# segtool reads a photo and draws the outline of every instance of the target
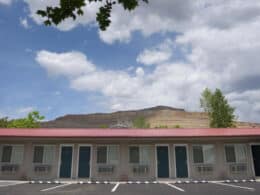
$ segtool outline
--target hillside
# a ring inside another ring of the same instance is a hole
[[[139,110],[121,111],[110,113],[81,114],[73,115],[66,115],[58,118],[54,120],[41,123],[41,127],[50,128],[98,128],[102,127],[119,128],[132,128],[132,122],[135,118],[142,117],[149,123],[151,127],[167,126],[168,128],[172,128],[177,125],[183,128],[205,128],[209,127],[208,117],[206,113],[200,112],[187,112],[183,109],[175,108],[164,106],[158,106]],[[245,128],[249,127],[252,128],[256,127],[260,127],[260,124],[244,122],[237,122],[236,125],[239,128]]]

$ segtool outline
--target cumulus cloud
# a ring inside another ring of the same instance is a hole
[[[35,111],[35,108],[30,106],[26,107],[21,107],[16,110],[16,113],[19,115],[24,115],[28,114],[28,113],[33,111],[34,109]]]
[[[155,0],[150,0],[148,4],[141,2],[139,6],[134,10],[130,12],[124,10],[121,5],[115,5],[113,9],[111,17],[112,23],[106,31],[99,31],[100,38],[107,43],[112,43],[116,41],[127,42],[131,39],[132,34],[137,31],[141,32],[145,37],[155,33],[174,32],[181,32],[206,26],[219,29],[226,29],[244,23],[255,20],[259,16],[260,6],[260,2],[257,0],[246,1],[242,0],[221,0],[217,1],[203,0],[196,1],[192,0],[163,0],[159,1]],[[96,12],[102,4],[102,2],[96,3],[89,3],[83,8],[84,12],[83,16],[78,17],[75,21],[71,19],[66,20],[56,27],[60,30],[65,31],[70,30],[80,25],[89,26],[96,26]],[[28,5],[30,12],[30,16],[37,24],[41,24],[45,20],[36,14],[37,9],[45,9],[47,5],[57,6],[60,2],[57,0],[48,0],[42,1],[28,0],[24,0]]]
[[[168,60],[169,60],[172,55],[172,48],[173,44],[171,40],[169,39],[168,39],[161,44],[155,47],[150,49],[146,49],[138,55],[138,56],[136,60],[138,60],[136,61],[145,65],[150,65],[159,64]]]
[[[9,119],[13,119],[17,118],[26,117],[28,113],[33,112],[31,111],[38,110],[35,107],[31,106],[21,106],[19,107],[12,108],[10,107],[6,108],[2,108],[0,112],[0,118],[4,117],[8,117]]]
[[[95,25],[96,16],[96,12],[97,12],[101,4],[102,3],[99,2],[95,3],[87,3],[87,5],[83,8],[84,14],[83,16],[79,16],[74,22],[74,20],[70,18],[65,20],[60,24],[55,28],[57,28],[62,31],[68,31],[78,26],[79,25],[91,25],[91,26]],[[28,6],[30,12],[29,16],[38,24],[41,25],[45,19],[40,16],[36,14],[37,10],[45,10],[47,6],[58,6],[59,4],[59,0],[46,0],[42,1],[30,0],[24,0],[28,5]]]
[[[51,74],[67,76],[71,87],[76,90],[85,91],[92,91],[102,94],[107,100],[107,105],[112,109],[128,109],[139,108],[161,104],[184,108],[188,110],[199,110],[199,97],[202,90],[206,87],[213,89],[218,88],[222,89],[236,110],[240,120],[260,121],[259,99],[260,89],[258,84],[260,76],[259,56],[260,46],[260,1],[256,0],[249,1],[239,0],[221,0],[217,1],[203,0],[196,1],[192,0],[165,0],[161,1],[151,0],[148,5],[142,3],[136,10],[128,13],[118,6],[113,10],[111,26],[104,32],[99,31],[99,36],[104,42],[112,44],[116,41],[129,42],[133,33],[137,31],[147,36],[157,33],[173,32],[178,34],[173,40],[168,38],[160,44],[143,50],[136,58],[139,67],[131,68],[136,73],[132,74],[130,70],[103,70],[90,62],[86,55],[79,52],[72,52],[56,53],[48,51],[39,51],[36,60]],[[88,20],[83,17],[72,24],[68,21],[68,29],[57,26],[61,30],[68,30],[80,25],[93,25],[95,18],[91,16]],[[181,59],[175,60],[173,54],[178,51]],[[157,65],[149,67],[149,71],[146,71],[147,65]],[[30,6],[34,1],[26,0]],[[38,16],[32,16],[36,22]],[[33,5],[35,9],[39,5]],[[70,70],[74,67],[78,70]]]
[[[235,70],[224,65],[219,68],[219,72],[214,70],[214,67],[210,68],[191,61],[183,63],[171,62],[163,63],[155,67],[153,71],[145,74],[142,67],[137,67],[135,76],[131,74],[126,70],[119,71],[111,70],[103,70],[92,64],[92,71],[85,71],[85,68],[80,67],[79,70],[83,70],[76,73],[67,72],[68,67],[77,69],[76,63],[69,63],[64,72],[63,65],[72,60],[79,58],[76,56],[85,56],[81,62],[83,64],[88,64],[88,59],[83,53],[75,52],[55,53],[44,51],[48,53],[48,61],[56,61],[53,66],[59,69],[53,71],[55,74],[65,76],[69,79],[71,88],[83,92],[95,92],[100,94],[106,98],[106,104],[111,110],[115,109],[119,110],[141,108],[160,104],[184,108],[188,110],[199,110],[199,98],[202,90],[206,87],[213,89],[218,88],[225,89],[230,83],[230,79],[234,74],[239,73],[239,69]],[[239,92],[227,90],[224,91],[233,106],[237,107],[237,112],[240,120],[248,120],[255,121],[260,114],[260,106],[255,107],[260,97],[260,88],[252,92],[244,91],[242,96]],[[50,69],[43,60],[37,60],[41,66],[45,68],[50,73]],[[57,57],[69,54],[69,58]],[[244,75],[241,73],[241,78],[248,74],[245,71]],[[36,58],[43,52],[40,51]]]
[[[139,77],[145,76],[143,75],[145,74],[144,71],[142,67],[138,67],[136,70],[136,75]]]
[[[70,52],[60,53],[51,52],[44,50],[37,52],[36,61],[44,68],[46,68],[49,74],[58,76],[61,75],[71,77],[79,76],[83,74],[91,72],[95,70],[95,66],[87,59],[85,55],[79,52],[74,51]]]
[[[12,3],[12,0],[0,0],[0,4],[9,5]]]
[[[26,29],[30,28],[30,26],[28,22],[27,18],[20,18],[19,22],[20,20],[20,25],[24,27]]]

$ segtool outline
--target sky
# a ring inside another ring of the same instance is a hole
[[[202,111],[199,104],[199,99],[202,91],[207,87],[212,90],[221,89],[231,105],[236,108],[235,114],[240,121],[260,122],[260,0],[246,0],[149,0],[149,5],[141,2],[139,7],[133,11],[127,13],[121,6],[117,5],[113,8],[111,18],[112,22],[106,31],[100,31],[95,20],[96,12],[102,3],[88,3],[84,8],[84,15],[79,17],[74,21],[69,18],[57,26],[47,27],[42,24],[44,19],[34,13],[39,9],[43,9],[48,5],[57,5],[59,1],[55,0],[0,0],[0,117],[7,116],[11,118],[23,117],[32,110],[37,110],[49,120],[68,114],[92,113],[144,108],[152,106],[161,105],[183,108],[188,111]]]

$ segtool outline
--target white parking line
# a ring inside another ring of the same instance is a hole
[[[0,187],[4,187],[16,185],[28,183],[27,181],[0,181]]]
[[[115,192],[116,190],[120,184],[119,182],[117,183],[116,184],[112,189],[111,192]]]
[[[217,184],[220,185],[232,187],[237,188],[244,189],[252,191],[256,190],[253,188],[242,186],[230,184],[225,183],[217,182],[210,181],[209,183]]]
[[[73,184],[71,183],[64,183],[66,184],[55,186],[53,187],[40,190],[41,191],[47,191],[59,188],[67,186]]]
[[[182,192],[186,191],[185,190],[181,188],[169,183],[164,183],[167,185],[178,190]]]

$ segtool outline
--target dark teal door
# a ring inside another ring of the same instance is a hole
[[[169,176],[169,161],[168,150],[168,146],[157,146],[157,174],[158,178],[168,178]]]
[[[254,164],[255,176],[260,176],[260,145],[253,145],[251,146],[252,150],[253,160]]]
[[[90,154],[91,150],[89,146],[81,146],[79,149],[79,158],[78,173],[78,177],[81,178],[88,178],[90,174]]]
[[[176,177],[179,178],[187,178],[188,176],[187,158],[187,153],[186,148],[185,146],[176,146],[175,149],[176,168]]]
[[[72,146],[62,146],[61,153],[61,159],[60,170],[60,174],[59,174],[61,178],[70,178],[71,176],[72,160]]]

